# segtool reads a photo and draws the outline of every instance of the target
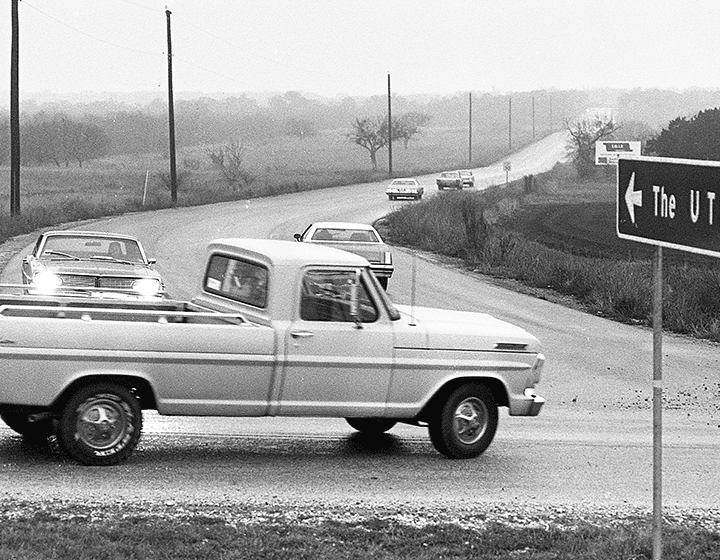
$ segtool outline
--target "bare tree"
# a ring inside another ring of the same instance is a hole
[[[247,187],[254,182],[255,176],[248,172],[243,165],[245,153],[245,147],[238,141],[234,141],[217,149],[208,149],[207,154],[214,166],[219,170],[224,181],[234,192],[238,192],[242,186]]]
[[[379,150],[388,144],[388,122],[387,117],[367,118],[356,118],[354,125],[353,123],[354,131],[347,135],[349,140],[366,149],[369,153],[373,170],[377,170],[377,160],[376,155]]]
[[[612,118],[605,118],[598,115],[590,119],[581,119],[572,124],[565,120],[565,125],[570,135],[568,142],[568,148],[571,153],[571,157],[579,177],[584,178],[591,176],[595,173],[595,143],[605,138],[611,138],[620,128]]]

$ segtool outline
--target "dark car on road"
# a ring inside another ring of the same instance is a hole
[[[472,170],[459,170],[458,172],[460,175],[462,182],[462,186],[471,188],[474,187],[474,176]]]
[[[28,294],[47,294],[142,299],[164,298],[165,288],[159,272],[154,268],[155,260],[147,257],[141,244],[136,238],[126,235],[101,232],[65,230],[46,232],[40,235],[31,253],[24,257],[22,265],[22,280]]]
[[[459,171],[450,171],[441,173],[439,177],[435,180],[439,190],[450,189],[456,189],[458,190],[463,188],[463,180]]]

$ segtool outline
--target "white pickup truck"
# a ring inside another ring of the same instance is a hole
[[[352,428],[368,434],[385,432],[399,422],[428,427],[430,439],[439,452],[453,459],[479,456],[492,441],[498,424],[498,407],[507,407],[510,415],[537,416],[545,400],[534,392],[544,361],[538,340],[524,330],[486,314],[393,305],[362,257],[332,248],[274,240],[229,239],[211,242],[199,295],[191,302],[169,300],[150,302],[74,297],[0,296],[0,416],[10,428],[29,438],[56,436],[61,448],[77,461],[90,465],[112,465],[129,458],[140,438],[144,409],[167,415],[244,417],[279,416],[345,418]]]

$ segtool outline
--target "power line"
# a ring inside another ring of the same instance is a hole
[[[181,20],[183,25],[207,35],[249,56],[266,61],[278,67],[309,75],[325,77],[337,82],[337,76],[325,72],[321,72],[280,61],[275,58],[265,55],[253,49],[249,49],[201,27],[188,20]],[[112,42],[87,32],[63,21],[24,0],[22,4],[27,6],[51,20],[79,34],[98,42],[120,50],[148,55],[155,57],[166,56],[165,52],[143,50]],[[242,86],[246,84],[233,77],[214,70],[183,57],[178,57],[175,52],[172,57],[179,62],[224,79]],[[129,0],[119,0],[133,7],[160,14],[161,10],[140,5]]]
[[[23,5],[25,5],[40,13],[59,24],[94,40],[122,50],[155,56],[160,56],[160,54],[156,52],[151,52],[116,44],[100,38],[74,27],[62,21],[34,6],[26,1],[23,1]]]

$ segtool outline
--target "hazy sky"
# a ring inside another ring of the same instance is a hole
[[[20,0],[20,92],[104,92],[167,91],[167,45],[165,5],[171,10],[174,91],[228,93],[296,90],[333,96],[385,94],[389,71],[394,94],[476,91],[525,91],[548,88],[624,87],[659,88],[720,87],[720,0],[166,0]],[[0,80],[0,91],[10,91],[11,1],[6,1],[0,19]]]

